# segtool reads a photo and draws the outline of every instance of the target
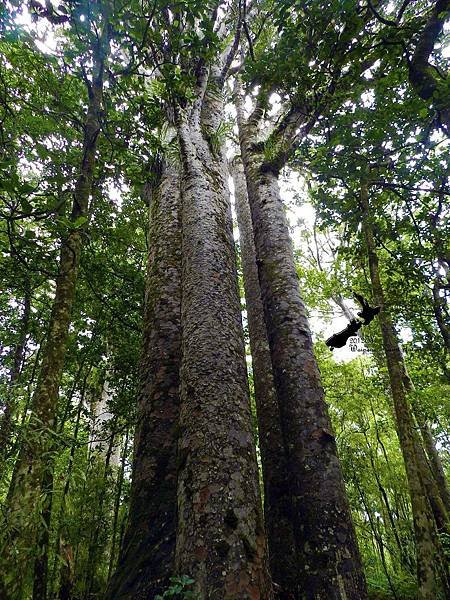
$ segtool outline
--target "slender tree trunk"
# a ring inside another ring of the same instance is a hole
[[[36,559],[34,563],[33,582],[33,600],[47,600],[49,546],[51,518],[53,499],[53,492],[54,476],[53,469],[45,471],[42,483],[42,491],[44,499],[42,507],[42,512],[41,516],[42,524],[38,531]]]
[[[51,572],[51,582],[59,581],[59,571],[63,572],[65,569],[67,574],[67,565],[62,565],[58,559],[60,558],[60,549],[65,546],[62,539],[63,525],[63,518],[66,508],[66,502],[71,484],[75,453],[78,445],[78,436],[79,432],[81,415],[86,391],[87,379],[89,375],[90,369],[84,377],[79,401],[77,409],[72,441],[68,463],[66,470],[65,477],[66,478],[63,490],[58,513],[56,519],[56,530],[53,562]],[[50,594],[53,592],[50,589]]]
[[[439,489],[439,493],[448,515],[450,514],[450,492],[441,459],[437,450],[433,436],[429,425],[421,413],[420,407],[415,407],[414,413],[418,422],[425,451],[429,461],[430,467]]]
[[[449,535],[449,510],[450,494],[442,464],[429,427],[417,402],[411,397],[412,407],[413,431],[416,455],[421,478],[435,519],[438,531]],[[400,367],[402,372],[401,383],[405,392],[414,392],[414,386],[407,369],[401,350],[399,345]],[[342,300],[342,306],[335,298],[335,302],[344,310],[345,304]],[[421,436],[417,433],[419,428]],[[414,423],[417,422],[418,428]]]
[[[112,482],[111,473],[111,461],[115,452],[116,426],[115,417],[111,427],[111,433],[106,454],[95,450],[91,453],[91,479],[95,492],[95,498],[93,506],[93,521],[89,540],[85,575],[84,600],[89,600],[98,596],[106,584],[99,569],[99,565],[102,561],[107,541],[110,518],[110,508],[108,501],[109,487]]]
[[[236,211],[240,235],[240,245],[250,343],[252,358],[252,364],[264,486],[264,518],[268,543],[270,568],[273,581],[278,586],[277,595],[279,599],[297,597],[299,592],[298,575],[298,567],[291,516],[287,462],[283,442],[278,404],[274,385],[270,352],[263,312],[258,276],[251,218],[244,171],[241,159],[235,159],[231,166],[234,183]]]
[[[379,319],[389,375],[397,428],[407,476],[412,507],[416,546],[417,572],[419,591],[419,599],[424,600],[436,599],[437,585],[435,574],[434,561],[438,559],[434,539],[433,525],[430,521],[430,517],[416,453],[414,435],[414,426],[411,412],[403,381],[405,371],[401,352],[391,319],[387,311],[379,271],[378,257],[370,219],[370,211],[367,182],[362,181],[361,188],[361,206],[363,213],[363,230],[368,254],[369,266],[374,302],[381,306]]]
[[[421,437],[418,432],[418,426],[412,412],[414,432],[413,430],[416,457],[421,479],[432,513],[437,531],[450,536],[448,515],[442,498],[439,489],[438,485],[426,456]]]
[[[402,566],[412,573],[414,572],[414,567],[410,559],[405,541],[398,532],[398,527],[394,519],[387,493],[381,482],[378,472],[373,462],[373,457],[371,453],[370,458],[376,478],[378,487],[386,507],[388,517],[391,527],[399,552],[400,562]],[[371,398],[369,400],[371,413],[375,427],[377,441],[382,450],[385,461],[388,468],[390,464],[386,450],[381,438],[377,418]],[[370,451],[370,446],[368,442],[368,447]]]
[[[372,533],[379,551],[382,567],[392,593],[393,599],[398,600],[398,597],[389,572],[386,559],[383,538],[379,530],[379,527],[375,525],[374,516],[366,500],[362,487],[355,476],[353,479],[355,483],[363,506],[364,506],[370,525]]]
[[[179,515],[177,536],[176,565],[178,573],[191,576],[194,580],[194,590],[204,599],[243,598],[268,599],[272,597],[267,558],[253,434],[237,278],[236,262],[225,158],[214,137],[223,119],[223,105],[216,79],[210,74],[209,87],[204,97],[197,102],[190,114],[180,109],[177,115],[177,126],[183,166],[182,193],[183,203],[182,220],[183,242],[181,395],[178,494]]]
[[[262,170],[263,157],[256,144],[256,135],[251,123],[244,124],[242,105],[237,105],[240,140],[253,225],[259,278],[273,368],[274,379],[280,410],[285,449],[287,453],[292,507],[292,516],[298,553],[300,557],[299,576],[303,598],[360,600],[367,597],[365,581],[336,448],[336,444],[325,402],[316,360],[313,353],[311,336],[304,306],[299,293],[298,281],[284,207],[280,195],[276,172]]]
[[[71,600],[72,596],[72,592],[74,585],[74,569],[72,549],[69,545],[61,541],[61,545],[60,554],[63,560],[63,564],[61,570],[61,574],[59,592],[58,596],[59,600]]]
[[[42,509],[42,484],[46,471],[52,470],[51,438],[47,431],[54,431],[60,381],[63,371],[72,307],[74,302],[77,277],[81,251],[83,228],[79,221],[79,217],[87,217],[90,197],[98,136],[100,129],[100,115],[102,100],[104,65],[108,42],[108,24],[105,22],[102,35],[94,54],[94,72],[89,91],[89,103],[84,127],[83,154],[78,178],[75,186],[71,216],[72,227],[61,243],[59,267],[51,316],[37,384],[31,403],[32,413],[15,468],[13,489],[8,500],[6,531],[0,553],[1,558],[9,563],[8,574],[17,573],[17,577],[11,582],[11,593],[20,595],[23,582],[33,561],[34,546],[42,524],[40,517]]]
[[[112,573],[116,558],[116,551],[117,527],[119,519],[119,513],[121,502],[122,491],[125,471],[126,459],[128,451],[129,435],[129,430],[127,430],[123,447],[122,452],[120,467],[117,477],[116,490],[116,498],[115,496],[111,539],[111,547],[108,568],[108,583]]]
[[[15,394],[15,385],[20,375],[24,359],[26,346],[26,341],[29,325],[31,310],[31,290],[28,282],[26,282],[24,297],[23,310],[20,322],[18,339],[14,350],[13,361],[7,393],[2,418],[0,424],[0,462],[6,457],[10,448],[10,439],[12,431],[12,422],[16,403]]]
[[[439,295],[445,284],[441,280],[439,273],[435,273],[435,277],[432,290],[433,302],[433,310],[438,327],[444,343],[444,348],[448,357],[450,354],[450,326],[448,318],[448,307],[445,298]]]
[[[181,353],[181,323],[180,319],[181,281],[180,178],[177,165],[164,164],[159,187],[151,193],[150,206],[149,250],[145,305],[143,352],[141,365],[142,383],[139,401],[138,423],[136,432],[129,518],[117,568],[108,586],[107,599],[147,599],[163,593],[174,570],[175,543],[177,511],[177,467],[176,463],[179,407],[179,373]]]

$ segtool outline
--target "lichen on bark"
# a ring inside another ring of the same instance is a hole
[[[183,241],[182,334],[181,395],[178,489],[178,506],[179,512],[176,559],[177,572],[191,576],[195,581],[194,588],[201,598],[239,598],[268,599],[272,597],[270,580],[268,576],[266,546],[258,484],[256,455],[254,446],[238,289],[236,263],[224,152],[212,153],[203,131],[216,131],[223,114],[223,101],[216,90],[207,90],[203,99],[199,119],[183,110],[177,114],[177,126],[183,165],[182,192],[183,201],[182,220]]]
[[[299,596],[299,579],[289,494],[289,477],[287,467],[287,459],[283,442],[279,410],[273,378],[272,365],[259,284],[252,225],[244,171],[241,159],[237,157],[232,161],[231,168],[234,184],[236,212],[240,235],[239,241],[243,274],[252,363],[259,442],[263,475],[264,493],[264,517],[269,553],[269,561],[272,578],[277,587],[277,598],[286,599]]]
[[[164,592],[173,573],[177,519],[177,448],[179,405],[179,374],[181,354],[181,325],[180,314],[181,292],[181,241],[180,214],[181,206],[179,165],[164,161],[157,186],[147,188],[149,199],[149,250],[147,267],[143,341],[143,350],[141,360],[141,385],[135,441],[129,518],[116,572],[109,584],[106,598],[126,598],[145,599]]]
[[[253,226],[259,279],[281,421],[290,481],[290,498],[301,589],[299,597],[352,599],[359,600],[367,596],[365,581],[331,425],[325,402],[304,304],[301,300],[292,247],[285,212],[278,185],[278,169],[264,163],[264,156],[257,142],[258,119],[246,121],[238,92],[236,102],[241,152],[245,172]]]

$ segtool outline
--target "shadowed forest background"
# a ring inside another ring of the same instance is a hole
[[[4,0],[0,12],[0,600],[159,600],[163,599],[340,600],[441,600],[450,597],[449,399],[450,395],[450,155],[449,0],[57,0]],[[355,334],[344,348],[330,351],[324,341],[356,319]],[[360,327],[355,292],[381,310],[369,324]]]

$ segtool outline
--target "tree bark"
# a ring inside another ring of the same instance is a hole
[[[432,290],[432,302],[433,310],[438,328],[443,340],[443,356],[442,363],[444,376],[447,382],[450,382],[450,311],[448,307],[448,303],[445,295],[441,295],[441,291],[445,292],[445,288],[450,285],[450,257],[445,256],[437,259],[438,266],[434,268],[434,278]],[[440,234],[435,223],[433,228],[439,240]],[[444,276],[438,271],[443,268]]]
[[[88,376],[90,371],[90,368],[83,379],[80,394],[76,415],[69,458],[65,476],[65,482],[60,500],[59,510],[55,520],[56,526],[55,544],[53,550],[53,562],[51,572],[51,582],[60,581],[59,573],[62,580],[68,573],[67,567],[70,565],[61,564],[58,559],[60,556],[60,549],[64,547],[63,536],[63,516],[66,509],[66,500],[68,496],[71,484],[76,449],[78,446],[78,438],[80,426],[81,414],[84,404]],[[77,377],[81,375],[81,371],[78,372]],[[60,421],[64,424],[65,418]],[[60,423],[59,431],[62,431]],[[50,589],[50,595],[53,590]]]
[[[116,559],[116,549],[117,545],[116,543],[119,518],[119,514],[122,498],[122,492],[128,448],[129,438],[129,429],[127,428],[125,439],[122,451],[120,466],[117,477],[116,488],[116,495],[114,503],[113,520],[112,526],[111,543],[110,553],[108,565],[108,583],[110,579]]]
[[[142,378],[135,443],[129,517],[116,571],[108,586],[107,599],[147,599],[163,593],[174,570],[174,562],[177,516],[177,467],[176,463],[179,408],[179,374],[181,354],[181,273],[180,182],[179,167],[165,163],[158,187],[150,195],[149,253],[147,270],[143,349],[141,368]]]
[[[111,427],[111,434],[109,438],[106,453],[94,451],[90,456],[90,465],[88,478],[94,492],[94,499],[92,513],[93,518],[87,548],[87,559],[84,571],[84,578],[85,582],[83,600],[87,600],[98,597],[105,587],[106,583],[103,570],[99,568],[104,559],[104,555],[108,537],[112,511],[109,492],[110,485],[113,483],[111,463],[115,451],[116,425],[118,419],[114,418]]]
[[[441,459],[437,450],[433,436],[429,425],[420,413],[420,408],[417,408],[414,412],[419,425],[424,445],[424,447],[430,466],[432,473],[439,489],[439,493],[448,515],[450,514],[450,492]]]
[[[433,513],[438,531],[449,535],[448,522],[450,496],[446,479],[441,460],[435,446],[429,425],[416,401],[412,398],[412,410],[413,428],[416,456],[423,485]],[[401,350],[399,345],[400,366],[402,373],[401,383],[405,392],[414,392],[414,385],[408,373]],[[335,298],[334,301],[344,310],[345,302],[340,303]],[[420,436],[416,430],[420,429]]]
[[[44,476],[42,482],[42,491],[44,499],[42,504],[41,517],[43,526],[39,528],[36,546],[36,558],[34,563],[33,580],[33,600],[47,600],[49,547],[51,518],[53,499],[53,494],[54,474],[53,469],[44,471]]]
[[[220,92],[219,75],[210,71],[208,88],[191,110],[178,109],[177,126],[183,166],[182,190],[183,204],[182,216],[183,246],[181,403],[178,484],[178,503],[179,513],[176,555],[177,572],[194,578],[194,590],[202,598],[217,600],[224,598],[270,599],[272,595],[266,555],[266,548],[253,435],[238,288],[236,263],[225,159],[221,147],[214,138],[223,119],[223,103]]]
[[[5,527],[0,555],[8,566],[6,570],[11,578],[7,587],[11,589],[11,595],[20,597],[22,587],[33,563],[33,552],[37,537],[42,537],[39,529],[43,527],[40,516],[45,499],[42,495],[42,484],[47,472],[52,470],[52,438],[49,432],[54,431],[60,381],[62,375],[72,309],[75,293],[82,243],[83,225],[76,221],[81,217],[87,217],[95,162],[98,135],[100,131],[100,114],[102,102],[104,66],[108,48],[108,24],[106,16],[102,35],[94,52],[93,80],[89,87],[89,101],[84,128],[83,151],[79,174],[74,190],[72,210],[70,217],[72,226],[61,244],[59,267],[54,298],[45,347],[42,353],[42,360],[38,380],[31,404],[31,415],[16,464],[13,478],[14,487],[9,493]]]
[[[429,17],[419,38],[414,52],[409,62],[409,82],[419,97],[428,102],[432,102],[439,116],[440,123],[445,132],[450,136],[450,100],[443,76],[428,62],[434,46],[442,32],[445,23],[450,13],[450,0],[436,0]]]
[[[26,343],[29,325],[31,310],[31,290],[28,282],[25,283],[23,310],[19,327],[19,334],[13,355],[13,361],[4,409],[0,425],[0,460],[3,460],[8,455],[14,412],[16,404],[15,393],[14,388],[20,375],[25,355]]]
[[[438,484],[426,455],[423,443],[423,438],[419,435],[417,422],[413,411],[412,415],[413,419],[415,451],[421,480],[434,518],[434,523],[439,533],[450,535],[448,514],[442,497],[441,496]]]
[[[433,525],[430,520],[430,516],[416,452],[414,436],[414,426],[411,412],[403,381],[405,372],[401,351],[390,316],[387,310],[379,272],[378,258],[370,218],[370,208],[368,196],[368,184],[362,180],[360,197],[363,223],[363,232],[367,250],[374,302],[381,307],[379,319],[383,343],[387,364],[392,395],[398,435],[405,465],[413,514],[416,548],[418,591],[420,600],[431,600],[436,598],[437,586],[434,563],[438,559],[434,539]]]
[[[317,363],[313,353],[311,336],[304,306],[299,293],[298,281],[285,212],[280,196],[276,172],[263,168],[264,158],[256,143],[256,133],[251,122],[245,124],[242,107],[238,101],[237,109],[240,141],[252,218],[261,293],[272,361],[275,386],[279,404],[284,443],[288,459],[292,513],[299,563],[299,578],[302,587],[301,598],[362,599],[368,596],[335,443],[321,385]]]
[[[297,597],[299,592],[299,580],[289,494],[289,481],[287,469],[287,459],[284,448],[279,409],[274,385],[269,344],[265,325],[259,284],[252,225],[243,166],[240,159],[234,159],[231,170],[234,182],[236,211],[240,235],[239,242],[240,246],[251,352],[260,447],[264,486],[264,518],[268,543],[270,569],[273,581],[277,586],[277,595],[280,599]]]

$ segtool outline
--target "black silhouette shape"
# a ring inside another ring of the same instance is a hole
[[[351,320],[348,325],[344,329],[328,338],[325,343],[332,350],[335,348],[341,348],[345,346],[350,337],[354,336],[363,325],[366,326],[371,322],[380,311],[380,306],[375,307],[371,307],[365,298],[361,295],[355,292],[353,294],[363,309],[357,313],[359,319],[356,318]]]
[[[363,322],[357,319],[352,319],[348,324],[345,329],[333,335],[326,340],[326,345],[331,349],[344,347],[346,344],[349,338],[356,334],[358,330],[363,326]]]
[[[365,298],[361,295],[353,291],[355,297],[362,307],[362,311],[357,313],[358,316],[363,319],[363,325],[368,325],[380,311],[381,307],[379,306],[375,307],[371,307]]]

